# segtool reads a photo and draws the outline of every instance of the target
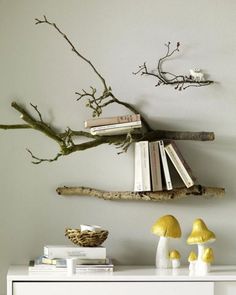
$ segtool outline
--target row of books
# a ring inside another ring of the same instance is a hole
[[[92,119],[85,121],[85,128],[90,128],[90,133],[93,135],[107,136],[109,135],[124,134],[135,131],[136,129],[140,129],[142,126],[141,118],[139,114],[133,114],[131,115],[126,115],[113,117],[101,118]]]
[[[48,245],[44,247],[43,255],[38,257],[35,259],[30,261],[28,271],[29,269],[29,273],[54,273],[67,273],[67,258],[76,258],[76,272],[87,271],[113,271],[113,264],[111,259],[107,258],[106,253],[106,247],[84,247],[74,246],[52,245]]]
[[[152,142],[142,141],[135,143],[135,157],[134,161],[135,165],[134,182],[134,191],[138,192],[141,191],[161,191],[164,187],[168,190],[172,190],[173,188],[169,166],[167,159],[167,155],[170,160],[187,188],[188,188],[194,185],[195,178],[189,166],[182,155],[179,149],[174,141],[169,141],[165,144],[163,140]]]

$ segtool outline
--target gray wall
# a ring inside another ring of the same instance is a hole
[[[34,26],[34,18],[45,14],[62,28],[86,56],[90,58],[107,80],[118,97],[136,105],[147,117],[155,128],[164,128],[177,130],[214,131],[216,135],[215,142],[179,142],[181,150],[201,183],[211,186],[224,186],[228,190],[225,199],[198,200],[194,198],[167,203],[112,202],[84,197],[58,197],[54,190],[61,185],[84,185],[110,190],[133,190],[133,149],[118,157],[113,146],[102,146],[95,149],[73,154],[52,164],[32,165],[31,160],[25,149],[29,148],[37,155],[50,158],[57,152],[57,146],[38,132],[27,130],[0,131],[0,184],[1,190],[0,223],[0,250],[1,288],[5,283],[5,276],[9,264],[27,264],[29,260],[41,254],[44,244],[65,244],[64,231],[65,226],[76,227],[81,223],[100,224],[111,232],[106,243],[108,254],[120,264],[153,264],[157,238],[150,233],[150,227],[159,216],[172,213],[179,219],[183,232],[183,238],[173,243],[182,253],[184,263],[191,248],[185,242],[194,219],[201,216],[218,237],[214,247],[216,263],[236,263],[235,176],[236,121],[235,110],[235,48],[236,44],[235,19],[236,2],[232,0],[197,0],[164,1],[156,0],[137,1],[91,0],[58,1],[0,0],[0,98],[0,123],[21,123],[19,115],[10,105],[14,99],[26,106],[31,102],[37,104],[46,120],[59,128],[71,127],[78,130],[83,128],[83,121],[91,115],[84,106],[84,102],[78,103],[74,92],[92,85],[98,86],[99,82],[93,72],[73,54],[64,41],[47,25]],[[181,53],[165,65],[168,70],[183,73],[195,66],[205,70],[216,83],[212,87],[192,88],[180,93],[169,87],[154,88],[155,81],[151,78],[141,78],[131,74],[144,60],[152,66],[165,51],[163,44],[169,40],[174,42],[181,41]],[[127,113],[124,109],[112,105],[103,113],[107,116]]]

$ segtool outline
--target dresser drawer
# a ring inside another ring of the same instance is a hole
[[[81,294],[92,295],[129,295],[133,294],[138,295],[173,295],[200,295],[198,294],[210,295],[214,294],[214,282],[13,282],[13,295],[76,295]]]
[[[232,282],[228,281],[230,282],[216,282],[215,285],[215,291],[214,295],[236,295],[236,282]]]

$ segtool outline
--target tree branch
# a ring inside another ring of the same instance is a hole
[[[216,187],[205,187],[200,185],[196,185],[187,189],[186,187],[176,188],[170,191],[146,192],[117,191],[105,191],[87,187],[80,186],[78,187],[58,187],[56,190],[59,195],[70,196],[80,196],[97,197],[106,200],[117,200],[152,201],[164,201],[177,200],[189,197],[190,196],[209,198],[214,196],[219,197],[223,197],[225,194],[225,189]]]
[[[14,124],[8,125],[0,124],[0,129],[8,130],[11,129],[32,129],[32,127],[30,125],[26,124]]]
[[[128,103],[120,100],[113,94],[111,87],[108,87],[105,79],[99,72],[92,62],[83,55],[79,51],[65,33],[61,31],[61,29],[54,23],[49,21],[45,15],[42,19],[35,19],[37,24],[46,24],[53,27],[66,41],[71,47],[73,52],[75,52],[77,56],[87,63],[93,70],[102,82],[104,88],[101,95],[97,97],[97,91],[95,87],[90,86],[90,91],[82,90],[82,92],[75,92],[78,96],[77,102],[78,101],[84,98],[87,98],[86,106],[92,110],[93,117],[100,116],[102,113],[103,108],[110,104],[115,103],[122,105],[127,108],[132,112],[136,114],[141,112],[138,111],[132,106]],[[149,131],[152,129],[146,120],[141,116],[144,127]]]
[[[70,40],[65,33],[60,30],[58,26],[54,23],[49,21],[48,20],[46,16],[45,17],[44,15],[42,20],[36,18],[35,21],[37,22],[34,24],[47,24],[50,26],[51,26],[56,29],[58,33],[62,36],[71,47],[72,51],[89,65],[100,79],[105,89],[108,89],[105,79],[103,77],[98,71],[91,61],[89,60],[79,52]]]
[[[175,48],[171,50],[170,46],[172,45],[169,41],[168,43],[164,45],[168,48],[165,55],[158,60],[158,62],[156,70],[154,70],[150,71],[147,66],[146,62],[139,66],[137,71],[132,73],[135,75],[139,74],[149,76],[153,76],[158,79],[157,80],[157,84],[154,86],[166,85],[170,85],[175,86],[176,91],[177,90],[184,90],[190,87],[200,87],[209,85],[215,82],[211,80],[205,80],[197,81],[190,76],[182,75],[177,75],[169,72],[163,71],[162,66],[163,63],[177,52],[179,52],[180,43],[178,41]],[[167,77],[171,75],[171,78]]]

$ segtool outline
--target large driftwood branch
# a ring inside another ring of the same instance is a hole
[[[170,191],[146,192],[117,191],[105,191],[87,187],[60,187],[56,189],[56,190],[59,195],[70,196],[80,196],[97,197],[106,200],[119,200],[152,201],[165,201],[182,199],[186,198],[190,196],[202,197],[207,198],[215,196],[216,197],[220,197],[224,196],[225,192],[225,188],[211,187],[205,187],[200,185],[196,185],[190,188],[183,187],[174,189]]]
[[[54,28],[66,41],[70,46],[73,52],[81,59],[89,65],[89,66],[101,81],[103,86],[103,90],[101,94],[97,96],[97,89],[91,86],[89,91],[83,90],[75,93],[79,96],[77,100],[79,100],[83,98],[87,98],[86,106],[90,108],[93,112],[93,116],[100,116],[102,113],[103,108],[104,108],[110,104],[115,103],[122,105],[127,108],[132,112],[136,114],[140,113],[135,108],[135,107],[128,103],[117,98],[113,92],[111,87],[106,85],[108,84],[105,79],[90,60],[83,55],[81,53],[75,46],[66,34],[54,23],[49,21],[45,15],[42,19],[35,19],[37,24],[46,24]],[[142,115],[142,120],[144,127],[148,130],[152,130],[149,124]]]
[[[157,84],[154,86],[166,85],[170,85],[175,86],[176,91],[177,90],[184,90],[190,87],[200,87],[209,85],[215,82],[211,80],[206,80],[196,81],[193,77],[180,74],[177,75],[163,70],[162,68],[162,64],[168,59],[174,55],[175,53],[179,51],[180,44],[178,41],[175,48],[171,50],[171,41],[164,45],[167,47],[165,55],[158,60],[157,66],[155,70],[149,70],[145,61],[139,68],[136,72],[133,72],[134,75],[140,74],[142,75],[155,77],[157,80]]]
[[[182,131],[160,130],[153,130],[142,133],[134,133],[129,136],[125,135],[95,136],[85,131],[72,130],[68,127],[66,131],[60,132],[56,128],[45,122],[43,120],[42,116],[37,107],[31,104],[31,106],[36,112],[39,119],[37,119],[24,107],[15,102],[12,102],[11,106],[21,114],[21,118],[26,124],[0,125],[0,129],[8,130],[9,129],[34,129],[44,134],[59,145],[59,150],[55,157],[49,158],[41,158],[36,156],[29,150],[27,151],[31,154],[34,164],[38,164],[44,162],[55,162],[59,157],[71,154],[72,153],[96,147],[103,144],[113,144],[125,152],[132,142],[136,142],[143,140],[153,141],[163,139],[170,140],[186,140],[209,141],[214,140],[214,132],[198,132]],[[88,139],[88,140],[79,144],[75,144],[73,140],[76,137],[83,137]]]

